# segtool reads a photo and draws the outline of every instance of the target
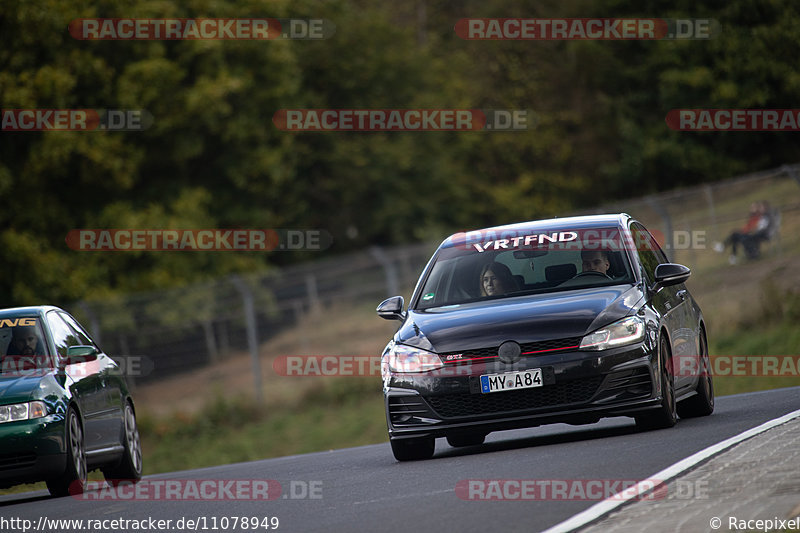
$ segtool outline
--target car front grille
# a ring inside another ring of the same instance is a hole
[[[445,418],[452,418],[530,410],[534,409],[587,402],[592,398],[601,382],[602,375],[590,378],[563,382],[536,388],[516,390],[485,394],[474,394],[466,393],[431,396],[425,398],[429,405],[441,416]]]
[[[521,350],[522,354],[530,352],[535,352],[556,350],[572,348],[575,348],[580,345],[581,337],[574,337],[570,338],[558,339],[521,344]]]
[[[575,348],[580,344],[581,337],[574,337],[570,338],[554,339],[548,340],[521,344],[521,352],[523,355],[527,354],[534,355],[539,352],[555,351],[559,350]],[[498,346],[473,349],[468,349],[452,352],[447,352],[440,354],[444,359],[449,355],[462,355],[464,359],[468,359],[490,357],[497,357],[498,353]]]
[[[36,459],[36,454],[31,453],[22,454],[4,455],[0,456],[0,471],[31,467],[35,465]]]

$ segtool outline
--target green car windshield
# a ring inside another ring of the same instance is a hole
[[[0,320],[0,377],[18,374],[33,370],[51,367],[53,359],[48,353],[39,317],[29,315],[3,316]]]

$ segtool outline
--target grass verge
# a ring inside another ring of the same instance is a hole
[[[771,283],[762,284],[763,292],[760,311],[754,316],[744,320],[737,329],[729,329],[727,333],[709,339],[709,352],[712,356],[770,356],[779,359],[778,369],[787,369],[793,375],[780,377],[768,375],[741,375],[764,373],[762,365],[758,364],[754,373],[752,362],[760,362],[755,358],[746,361],[741,371],[735,371],[728,365],[721,367],[714,378],[716,392],[718,396],[800,385],[800,377],[797,373],[796,358],[784,367],[783,356],[797,356],[800,345],[800,330],[797,325],[800,314],[800,294],[795,290],[784,292],[779,290]]]
[[[140,420],[146,474],[233,463],[383,442],[387,440],[386,427],[382,395],[374,380],[362,378],[334,380],[324,388],[307,393],[301,405],[257,407],[248,397],[231,399],[219,396],[198,413],[190,415],[180,414],[158,419],[145,416]]]

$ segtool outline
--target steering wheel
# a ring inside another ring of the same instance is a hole
[[[584,276],[588,276],[592,275],[601,276],[608,279],[613,279],[605,273],[600,272],[596,271],[586,271],[579,273],[571,279],[575,279]]]

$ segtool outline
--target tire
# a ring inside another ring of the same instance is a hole
[[[103,475],[108,483],[115,486],[123,481],[135,483],[141,479],[142,473],[142,456],[141,443],[136,422],[134,410],[130,402],[126,402],[126,404],[123,415],[123,442],[124,450],[123,455],[119,461],[112,466],[103,469]]]
[[[402,462],[429,459],[433,456],[435,447],[435,440],[431,437],[421,437],[417,438],[391,440],[390,442],[395,459]]]
[[[484,443],[486,436],[487,435],[480,433],[474,434],[464,434],[448,435],[446,438],[449,445],[453,447],[457,447],[476,446]]]
[[[713,413],[715,402],[713,384],[713,380],[705,332],[701,330],[700,347],[701,374],[699,378],[696,390],[697,394],[677,404],[677,413],[682,418],[689,418],[707,416]]]
[[[649,411],[641,415],[635,416],[636,425],[642,430],[663,429],[673,427],[677,421],[677,415],[674,386],[674,379],[670,370],[670,350],[665,337],[662,335],[659,339],[659,363],[662,397],[661,404],[657,409]]]
[[[82,423],[76,410],[69,406],[65,420],[66,424],[66,442],[67,454],[66,467],[64,473],[57,477],[47,480],[47,486],[51,495],[57,497],[83,493],[87,480],[87,467],[85,451],[85,443]]]

